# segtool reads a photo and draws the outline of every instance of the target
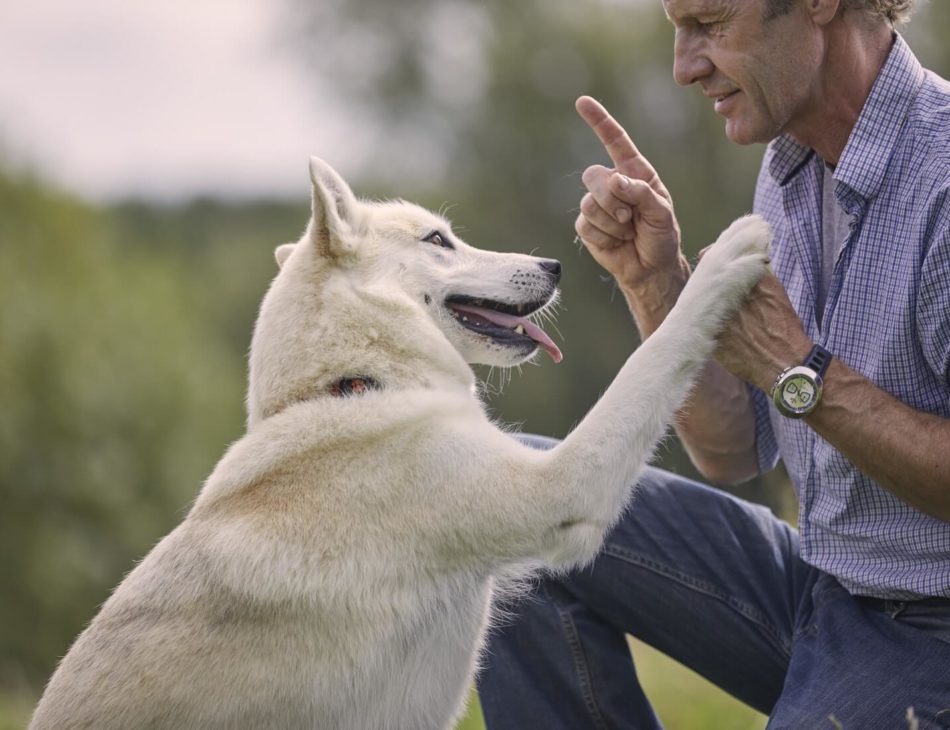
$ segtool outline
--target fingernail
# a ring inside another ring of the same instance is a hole
[[[624,207],[620,207],[615,212],[615,217],[619,222],[624,223],[630,219],[631,213],[630,209]]]
[[[618,184],[621,189],[625,190],[630,187],[630,182],[628,178],[623,175],[619,175],[619,180]]]

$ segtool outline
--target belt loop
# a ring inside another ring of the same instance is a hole
[[[907,602],[898,600],[886,600],[885,610],[891,618],[895,618],[907,608]]]

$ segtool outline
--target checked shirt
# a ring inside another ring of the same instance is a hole
[[[903,39],[898,35],[834,172],[834,194],[851,221],[833,269],[823,315],[815,317],[822,253],[822,182],[825,164],[814,152],[783,135],[769,145],[757,183],[755,208],[775,229],[773,265],[809,335],[841,361],[916,410],[950,418],[950,83],[923,69]],[[835,577],[854,594],[906,600],[927,596],[950,596],[950,524],[919,512],[874,483],[803,422],[780,417],[765,394],[754,389],[759,467],[766,472],[782,458],[799,495],[802,558]]]

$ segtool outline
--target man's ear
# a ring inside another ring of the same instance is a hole
[[[274,250],[275,258],[279,268],[282,268],[287,259],[293,251],[295,247],[295,243],[287,243],[279,246]]]
[[[331,166],[317,157],[310,157],[310,173],[312,184],[312,224],[309,232],[318,255],[333,258],[350,255],[355,251],[353,239],[358,227],[358,203],[350,188]]]

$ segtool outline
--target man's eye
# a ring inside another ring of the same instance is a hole
[[[452,246],[439,231],[433,231],[423,238],[422,240],[444,248],[452,248]]]

